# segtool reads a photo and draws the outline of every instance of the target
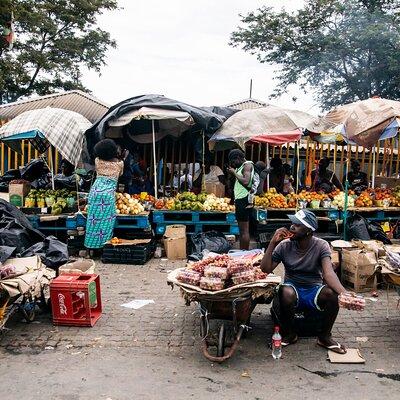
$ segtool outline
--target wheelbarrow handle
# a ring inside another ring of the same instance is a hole
[[[221,363],[226,360],[230,358],[233,355],[237,348],[239,344],[239,342],[244,331],[245,327],[244,325],[241,325],[237,333],[235,340],[229,350],[227,354],[221,357],[213,356],[208,352],[208,346],[206,340],[202,340],[202,344],[201,345],[203,353],[203,354],[209,361]]]

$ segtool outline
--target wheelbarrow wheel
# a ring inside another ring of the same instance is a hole
[[[217,356],[219,357],[223,357],[225,353],[225,341],[226,335],[225,326],[223,323],[220,327],[219,334],[217,350]]]

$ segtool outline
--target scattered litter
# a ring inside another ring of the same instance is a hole
[[[377,298],[373,297],[367,297],[369,298],[365,298],[365,299],[370,301],[372,302],[376,302],[379,300]]]
[[[139,309],[146,305],[150,304],[154,304],[154,300],[133,300],[129,302],[123,304],[120,306],[136,310]]]
[[[73,348],[73,345],[66,345],[65,348],[68,349],[69,349]]]
[[[250,378],[250,374],[246,371],[244,371],[241,375],[241,377],[248,378]]]
[[[45,350],[54,350],[54,347],[52,346],[47,346],[46,345]]]
[[[97,337],[92,340],[96,341],[99,341],[103,338],[101,337]]]
[[[72,352],[71,355],[77,355],[81,354],[80,350],[79,352]]]
[[[379,373],[383,373],[384,371],[384,369],[382,369],[379,368],[375,370],[377,371],[375,372]]]
[[[371,294],[372,297],[379,297],[379,293],[377,291],[373,291]]]
[[[364,343],[368,341],[370,339],[367,337],[356,337],[356,341],[359,342],[360,342]]]

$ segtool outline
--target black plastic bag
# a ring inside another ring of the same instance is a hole
[[[361,216],[357,214],[354,214],[347,219],[347,229],[349,240],[355,239],[362,240],[370,240],[371,238],[368,229],[368,222]]]
[[[45,237],[41,232],[33,228],[30,222],[24,213],[14,206],[8,202],[0,198],[0,228],[7,224],[11,221],[13,221],[22,226],[27,232],[31,240],[31,245],[39,241],[42,241]],[[6,234],[8,232],[3,232]]]
[[[28,231],[20,224],[15,220],[10,220],[5,223],[0,223],[0,245],[14,247],[16,248],[16,252],[19,253],[24,251],[35,243],[32,239]]]
[[[29,162],[21,171],[21,178],[32,182],[38,179],[44,174],[48,173],[50,171],[49,170],[45,163],[43,159],[34,159]]]
[[[372,221],[368,221],[368,229],[371,239],[380,241],[385,244],[391,244],[391,242],[386,235],[382,227],[379,223]]]
[[[0,179],[0,192],[5,193],[7,193],[9,190],[9,183],[5,181],[1,181]]]
[[[4,246],[0,245],[0,264],[4,263],[7,259],[11,257],[16,249],[16,247],[6,246]]]
[[[53,236],[47,236],[43,242],[37,243],[29,248],[21,254],[21,257],[29,257],[35,255],[39,255],[42,261],[46,266],[55,270],[62,265],[68,262],[69,258],[67,244],[63,243]]]
[[[194,260],[199,260],[203,258],[202,251],[205,249],[219,254],[226,253],[232,248],[223,233],[214,231],[199,233],[191,236],[192,253],[188,258]]]
[[[1,176],[1,180],[5,182],[9,182],[12,180],[19,179],[21,178],[21,174],[19,169],[12,169],[7,171]]]

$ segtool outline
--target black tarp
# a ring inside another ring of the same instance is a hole
[[[14,206],[0,198],[0,259],[2,263],[11,256],[26,257],[36,254],[40,256],[43,263],[47,266],[55,269],[68,261],[68,256],[67,245],[59,241],[57,238],[50,236],[46,238],[41,232],[33,228],[31,224],[24,214]]]
[[[210,137],[216,130],[220,128],[224,121],[238,111],[227,107],[197,107],[159,95],[150,94],[133,97],[123,101],[111,107],[104,116],[86,131],[87,149],[92,156],[94,145],[105,137],[105,132],[108,127],[108,121],[121,116],[130,111],[139,109],[143,107],[149,107],[186,112],[190,114],[195,122],[194,130],[204,131],[207,137]]]

